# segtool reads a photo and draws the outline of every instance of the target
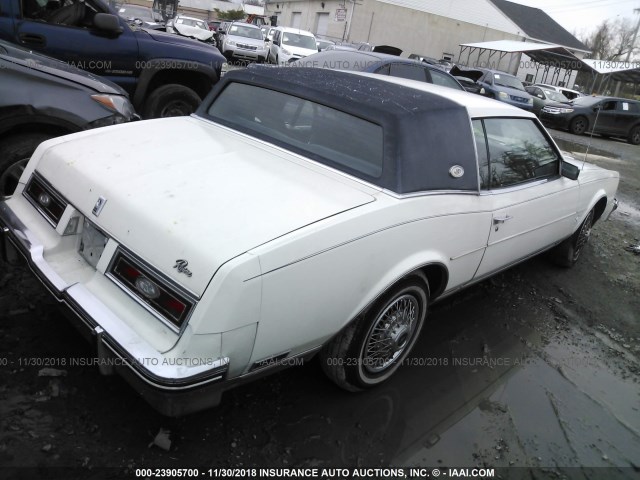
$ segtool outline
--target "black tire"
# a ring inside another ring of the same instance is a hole
[[[587,118],[583,116],[578,116],[571,120],[569,127],[569,131],[573,134],[578,135],[583,135],[589,126]]]
[[[174,84],[167,84],[158,88],[151,93],[145,102],[143,110],[143,114],[144,118],[157,118],[189,115],[195,111],[201,102],[200,97],[191,89],[182,85]]]
[[[628,143],[632,144],[633,145],[639,145],[640,143],[640,126],[636,126],[631,129],[631,130],[627,139]]]
[[[594,222],[594,210],[592,209],[580,226],[580,228],[570,237],[557,246],[552,251],[552,259],[560,266],[567,268],[574,266],[589,239]]]
[[[410,276],[392,287],[363,314],[332,339],[320,352],[321,368],[332,381],[345,390],[356,391],[377,386],[392,376],[412,349],[424,323],[428,302],[428,287],[425,280],[418,276]]]
[[[2,140],[0,148],[0,200],[5,199],[13,194],[18,183],[20,177],[34,151],[40,143],[51,138],[53,135],[41,134],[18,134]]]

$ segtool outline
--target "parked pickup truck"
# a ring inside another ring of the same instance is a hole
[[[212,87],[219,79],[224,58],[215,47],[193,40],[157,31],[130,26],[101,0],[0,0],[0,38],[66,62],[74,66],[106,78],[123,87],[128,92],[136,110],[146,118],[185,115],[192,113]]]

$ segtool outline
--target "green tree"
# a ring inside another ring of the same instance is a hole
[[[214,10],[216,14],[216,18],[226,21],[230,21],[243,20],[245,17],[245,13],[242,9],[234,10],[221,11],[220,9],[216,8]]]

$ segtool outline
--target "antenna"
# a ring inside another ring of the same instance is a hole
[[[593,126],[590,133],[589,140],[585,154],[583,159],[583,163],[581,169],[582,171],[584,168],[584,166],[586,162],[589,151],[591,145],[595,127],[597,124],[599,113],[602,107],[598,107],[596,111],[596,115]]]

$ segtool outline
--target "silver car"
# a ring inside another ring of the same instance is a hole
[[[260,27],[250,24],[237,22],[233,22],[228,27],[222,36],[220,52],[230,61],[234,58],[244,60],[256,61],[260,63],[264,62],[267,54],[267,51]]]

